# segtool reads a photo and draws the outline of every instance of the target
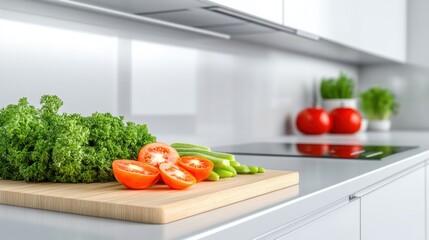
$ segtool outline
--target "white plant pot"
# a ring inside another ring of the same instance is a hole
[[[349,99],[322,99],[322,106],[328,113],[336,108],[345,107],[356,109],[357,109],[357,100],[356,98],[353,98]]]
[[[389,120],[370,120],[368,125],[368,129],[374,131],[389,131],[391,127],[391,121]]]

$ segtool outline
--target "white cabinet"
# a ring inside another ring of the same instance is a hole
[[[406,0],[379,0],[375,1],[369,0],[302,0],[298,1],[294,0],[284,0],[284,25],[318,35],[323,38],[379,56],[402,62],[406,61],[406,32],[407,18],[406,14],[407,4]]]
[[[360,220],[359,216],[360,212],[360,208],[359,199],[346,205],[341,207],[330,213],[302,227],[283,236],[278,239],[285,240],[308,240],[312,239],[323,240],[360,240]]]
[[[429,48],[427,47],[429,42],[429,31],[427,31],[427,24],[429,21],[429,14],[427,14],[429,11],[429,1],[423,0],[409,0],[408,3],[408,27],[407,31],[408,39],[408,54],[407,58],[408,62],[415,65],[422,66],[428,68],[429,66]]]
[[[407,239],[420,240],[425,240],[425,190],[425,167],[417,170],[367,194],[361,197],[361,240],[378,240],[382,239],[399,240]]]
[[[351,48],[384,58],[399,62],[405,62],[407,59],[407,0],[317,0],[267,0],[263,1],[257,0],[209,0],[211,2],[231,8],[278,24],[282,24],[287,27],[295,29],[299,32],[305,32],[310,33]]]
[[[429,169],[422,166],[414,168],[390,177],[356,193],[354,200],[327,213],[323,214],[315,219],[311,219],[311,215],[298,221],[307,223],[285,235],[278,239],[287,240],[307,240],[311,239],[324,240],[341,240],[345,239],[368,240],[378,240],[382,239],[397,240],[409,239],[418,240],[425,240],[427,227],[426,218],[429,214],[426,207],[429,202],[426,197],[427,190],[429,190],[429,179],[426,179],[426,174],[429,174]]]
[[[265,1],[257,0],[209,0],[211,2],[225,6],[245,13],[279,24],[283,24],[283,0],[263,0]]]
[[[425,211],[426,215],[426,239],[428,240],[429,238],[429,204],[429,165],[426,165],[425,172],[426,170],[426,182],[425,180],[426,186],[426,213]]]

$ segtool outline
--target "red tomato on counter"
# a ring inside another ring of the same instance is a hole
[[[331,125],[331,121],[329,115],[321,108],[307,108],[300,112],[297,117],[296,121],[296,125],[299,131],[305,134],[309,134],[316,135],[323,134],[329,132]]]
[[[113,173],[118,182],[131,189],[143,189],[148,187],[155,183],[159,180],[160,176],[160,171],[156,168],[148,164],[140,162],[133,160],[115,160],[112,164]]]
[[[170,162],[174,164],[180,156],[176,150],[167,144],[160,142],[154,142],[156,143],[151,143],[144,146],[139,152],[138,157],[138,161],[146,163],[151,165],[155,167],[159,167],[159,164],[165,162]]]
[[[361,116],[358,111],[352,108],[347,108],[343,107],[341,108],[337,108],[333,110],[330,114],[332,125],[330,132],[332,133],[336,133],[351,134],[358,132],[361,126],[361,120],[362,120]]]

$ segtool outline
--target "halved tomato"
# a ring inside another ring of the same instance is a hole
[[[159,168],[161,175],[162,180],[171,188],[175,189],[179,189],[179,190],[187,188],[195,184],[196,180],[194,176],[190,173],[184,169],[176,165],[166,162],[159,164]]]
[[[112,164],[113,173],[118,182],[131,189],[143,189],[148,187],[155,183],[159,180],[160,176],[160,171],[156,168],[150,165],[145,163],[132,160],[115,160]]]
[[[178,165],[182,167],[191,173],[195,178],[197,182],[199,182],[205,180],[210,174],[213,169],[214,165],[211,161],[205,158],[196,156],[185,156],[187,157],[182,157],[177,160]]]
[[[152,143],[148,144],[141,148],[138,155],[138,161],[146,163],[151,165],[155,167],[159,167],[159,164],[163,162],[170,162],[174,164],[175,164],[178,158],[180,157],[177,151],[173,148],[167,144],[160,142],[155,142],[157,143]]]

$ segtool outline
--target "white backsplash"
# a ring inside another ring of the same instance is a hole
[[[342,70],[358,78],[358,67],[245,43],[233,40],[221,40],[195,34],[66,9],[34,4],[30,5],[0,7],[0,106],[16,102],[21,96],[27,96],[34,104],[42,94],[58,94],[65,102],[64,111],[86,114],[97,111],[107,111],[125,116],[126,119],[148,124],[150,131],[157,135],[198,135],[233,138],[241,141],[279,136],[294,132],[294,117],[299,110],[312,104],[313,83],[326,76],[335,76]],[[157,57],[154,45],[161,48]],[[10,8],[15,11],[1,9],[1,7]],[[144,46],[149,47],[145,55]],[[157,105],[161,110],[157,114]]]

